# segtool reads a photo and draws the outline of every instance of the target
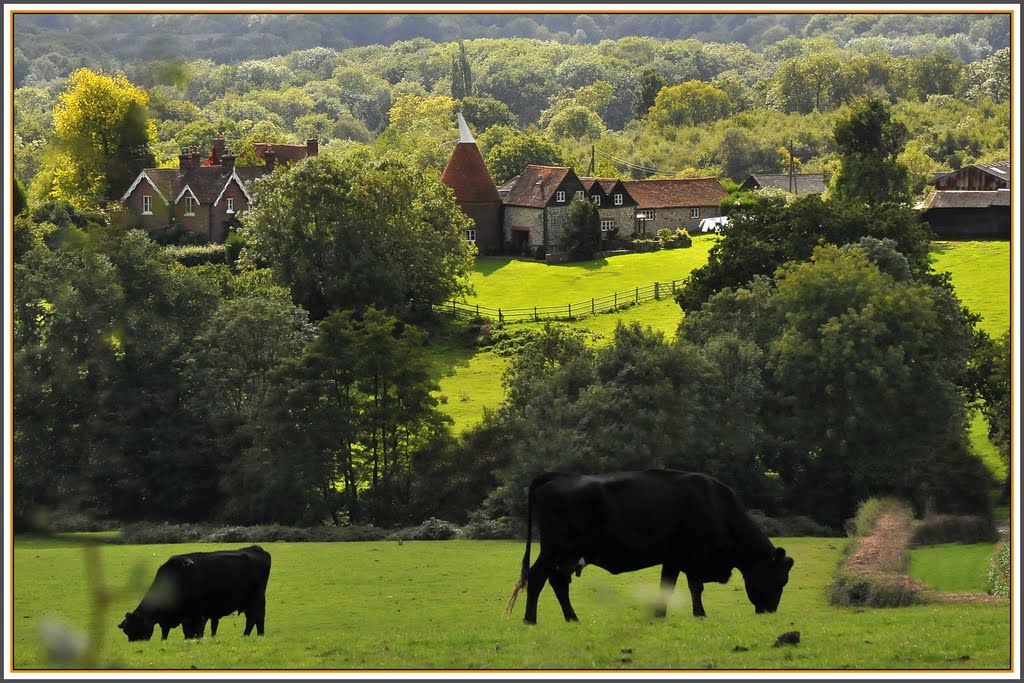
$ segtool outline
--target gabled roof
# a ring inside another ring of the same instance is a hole
[[[580,181],[584,184],[585,189],[591,193],[596,184],[604,194],[609,197],[616,193],[622,193],[624,203],[632,203],[632,198],[620,179],[616,178],[604,178],[580,177]]]
[[[1011,176],[1010,160],[985,163],[976,163],[972,165],[977,168],[994,176],[1009,181]]]
[[[256,156],[261,159],[265,159],[266,152],[271,149],[275,154],[277,163],[293,163],[305,159],[310,154],[307,145],[286,144],[272,143],[256,143],[254,146]]]
[[[792,175],[793,186],[790,182],[791,178],[790,174],[752,174],[742,186],[748,187],[754,183],[761,188],[775,188],[796,194],[802,194],[823,193],[827,188],[822,174],[796,174]]]
[[[705,178],[654,180],[622,181],[624,187],[640,208],[665,208],[711,206],[718,206],[727,194],[717,179],[711,177]]]
[[[501,202],[498,191],[475,142],[458,142],[441,176],[441,182],[451,188],[460,204],[492,202],[496,204]]]
[[[557,189],[567,181],[574,182],[580,182],[571,168],[533,165],[528,165],[520,175],[504,199],[505,204],[510,205],[542,208],[546,206],[554,199]]]
[[[204,166],[184,171],[172,168],[146,169],[142,171],[121,199],[127,199],[135,190],[141,182],[148,182],[157,192],[166,205],[170,201],[177,203],[185,194],[190,194],[202,205],[216,205],[230,182],[237,182],[251,201],[251,197],[246,185],[267,172],[265,167],[250,167],[236,168],[217,165],[219,166]]]

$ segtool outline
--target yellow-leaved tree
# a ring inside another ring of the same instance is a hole
[[[81,67],[69,77],[67,88],[59,97],[53,113],[55,138],[54,151],[49,160],[50,169],[43,192],[45,198],[65,200],[77,206],[92,206],[103,200],[119,197],[143,168],[155,166],[151,145],[156,141],[156,126],[148,117],[149,94],[122,75],[113,76]]]

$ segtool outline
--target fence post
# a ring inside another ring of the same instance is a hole
[[[614,296],[613,303],[613,308],[617,308],[617,292],[616,292],[612,295]]]
[[[476,317],[479,318],[479,310],[480,308],[478,303],[476,306]]]
[[[672,293],[674,294],[676,290],[676,280],[673,280],[672,283]]]
[[[537,308],[535,305],[534,310],[534,312],[535,322],[539,322],[539,318],[537,312]]]
[[[452,305],[453,315],[454,317],[457,313],[456,306],[456,303],[454,299],[452,301]]]
[[[596,314],[595,307],[595,300],[592,296],[592,315],[594,315]]]
[[[568,316],[569,320],[572,320],[571,303],[570,303],[566,306],[568,306]]]
[[[654,286],[654,299],[656,300],[660,300],[660,283],[655,281]]]
[[[639,287],[636,287],[635,294],[635,302],[639,302]]]
[[[503,316],[501,308],[498,308],[498,311],[499,323],[503,323]]]

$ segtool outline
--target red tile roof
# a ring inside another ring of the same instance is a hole
[[[441,181],[453,190],[459,204],[501,202],[498,190],[475,143],[458,142],[441,176]]]
[[[636,202],[639,208],[660,208],[716,206],[728,195],[716,178],[696,178],[692,179],[682,179],[622,181],[623,186]]]
[[[308,144],[300,144],[256,143],[254,146],[257,157],[263,160],[267,151],[271,150],[276,154],[276,163],[293,163],[311,156]]]

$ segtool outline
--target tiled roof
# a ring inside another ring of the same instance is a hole
[[[475,143],[469,142],[458,142],[441,176],[441,181],[452,189],[459,204],[488,202],[499,203],[500,199],[497,188]]]
[[[640,208],[660,208],[716,206],[728,195],[716,178],[687,179],[622,181],[623,186]]]
[[[791,189],[789,174],[754,174],[747,180],[753,179],[760,188],[775,188],[799,194],[823,193],[827,188],[822,174],[793,174],[794,188]]]
[[[558,167],[529,165],[523,171],[504,199],[504,203],[510,205],[542,208],[550,202],[559,186],[568,178],[575,179],[575,175],[570,167]]]
[[[284,144],[272,143],[256,143],[254,146],[257,157],[263,160],[267,151],[272,150],[275,154],[277,163],[292,163],[307,158],[309,151],[307,145]]]
[[[922,210],[953,208],[988,208],[994,206],[1010,206],[1010,190],[1006,189],[991,191],[977,191],[959,190],[933,191],[929,193],[922,204],[918,207]]]
[[[985,163],[980,163],[972,164],[976,167],[997,177],[1009,180],[1011,175],[1011,168],[1009,159],[1004,161],[1001,161]]]

